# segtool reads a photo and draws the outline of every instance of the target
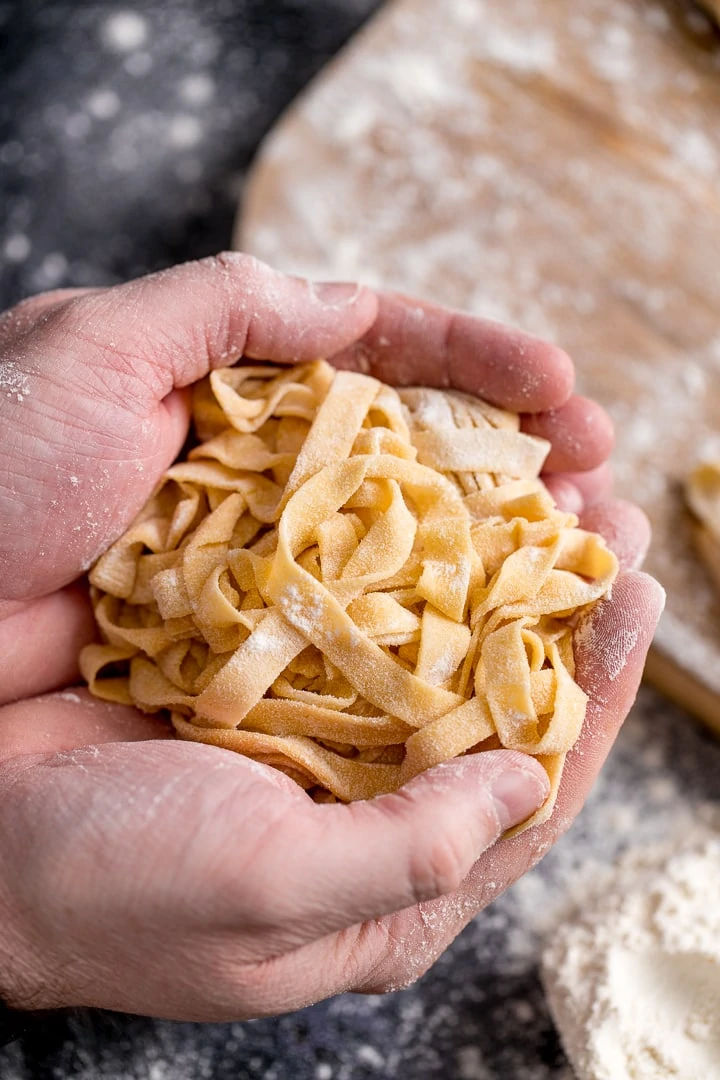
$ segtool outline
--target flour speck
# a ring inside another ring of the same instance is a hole
[[[100,120],[105,120],[113,118],[119,112],[120,106],[120,99],[118,95],[114,90],[106,88],[100,88],[92,93],[87,101],[87,108],[93,117]]]
[[[111,15],[103,25],[101,35],[103,43],[108,50],[118,53],[127,53],[135,51],[145,44],[149,36],[149,27],[146,19],[137,12],[130,10],[116,12]]]
[[[202,127],[200,122],[196,117],[185,114],[181,114],[174,117],[171,121],[168,132],[169,142],[178,149],[188,149],[197,145],[202,137]]]
[[[0,394],[21,404],[30,391],[30,383],[28,375],[22,371],[16,361],[10,360],[0,361]]]
[[[128,73],[135,78],[139,78],[147,74],[153,68],[153,59],[150,53],[144,51],[132,53],[125,61],[123,66]]]
[[[214,80],[206,73],[199,72],[186,76],[181,82],[179,88],[180,95],[184,102],[191,106],[201,106],[210,102],[214,97],[216,89]]]
[[[56,252],[52,252],[45,256],[38,270],[35,275],[35,280],[40,288],[45,289],[57,287],[62,281],[68,270],[68,261],[62,253]]]
[[[3,246],[3,253],[4,257],[8,262],[17,263],[24,262],[29,256],[31,249],[31,244],[29,238],[23,234],[15,234],[8,237]]]

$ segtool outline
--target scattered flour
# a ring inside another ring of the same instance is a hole
[[[211,76],[203,72],[197,72],[184,77],[179,86],[180,97],[190,106],[202,106],[211,101],[215,95],[216,90],[215,83]]]
[[[116,116],[120,109],[120,99],[118,95],[114,90],[106,88],[100,88],[92,93],[87,100],[87,107],[92,116],[96,119],[103,120],[111,119]]]
[[[153,59],[151,53],[141,51],[131,53],[127,58],[124,64],[125,70],[133,77],[139,78],[147,74],[153,68]]]
[[[544,956],[544,979],[551,1008],[579,1080],[718,1080],[720,1076],[720,906],[720,831],[696,827],[690,837],[651,848],[633,847],[594,897],[581,907],[578,915],[558,930]]]
[[[51,252],[44,257],[34,276],[34,280],[40,289],[48,289],[57,287],[65,277],[70,266],[67,259],[61,252]]]
[[[321,620],[323,613],[322,603],[318,597],[313,597],[309,604],[296,585],[289,584],[279,598],[278,606],[289,623],[303,634],[309,637],[315,630]]]
[[[202,138],[202,126],[197,117],[185,114],[180,114],[172,118],[168,130],[169,140],[172,145],[179,149],[186,149],[196,146]]]
[[[0,361],[0,394],[19,403],[23,402],[24,398],[30,394],[30,383],[28,375],[20,369],[16,361],[8,359]]]
[[[28,258],[31,250],[31,244],[29,238],[23,234],[15,234],[8,237],[5,242],[3,248],[3,254],[6,260],[16,263],[23,262]]]
[[[15,165],[22,161],[25,153],[22,143],[16,139],[12,139],[0,146],[0,163],[4,165]]]
[[[116,12],[108,17],[102,28],[101,34],[104,45],[111,51],[118,53],[129,53],[138,49],[146,43],[149,35],[149,29],[146,19],[137,12],[130,10]]]
[[[640,622],[636,621],[614,629],[613,638],[600,642],[596,641],[596,622],[600,609],[596,608],[581,621],[575,632],[574,640],[576,649],[583,650],[589,646],[593,648],[602,667],[603,674],[612,682],[616,680],[625,667],[629,656],[637,643],[640,632]]]

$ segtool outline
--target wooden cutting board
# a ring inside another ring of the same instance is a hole
[[[397,0],[389,3],[298,101],[268,138],[249,179],[235,244],[282,269],[319,278],[357,279],[404,290],[518,325],[563,344],[578,364],[580,389],[605,403],[617,423],[616,475],[619,492],[640,502],[652,520],[655,541],[646,566],[667,587],[669,598],[648,670],[656,684],[720,730],[720,603],[692,550],[679,485],[699,458],[720,455],[720,36],[694,4],[654,0]]]

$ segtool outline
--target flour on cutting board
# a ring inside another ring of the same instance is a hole
[[[655,539],[647,564],[670,594],[656,642],[698,680],[720,695],[720,605],[691,545],[681,494],[682,480],[701,457],[720,457],[720,397],[709,392],[717,382],[720,273],[707,273],[719,264],[720,226],[716,195],[720,174],[720,130],[714,120],[720,107],[720,48],[706,17],[658,2],[587,0],[568,20],[565,6],[537,0],[500,5],[484,0],[458,0],[441,6],[426,0],[395,0],[269,138],[248,189],[240,243],[259,257],[295,273],[388,285],[514,324],[562,344],[577,361],[580,390],[598,398],[612,413],[618,430],[615,463],[618,492],[639,502],[651,518]]]

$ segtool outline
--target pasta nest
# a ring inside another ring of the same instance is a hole
[[[94,695],[152,713],[168,709],[178,736],[234,750],[284,771],[319,801],[365,799],[396,789],[423,770],[467,752],[506,747],[538,757],[551,777],[553,794],[531,824],[550,815],[566,755],[580,734],[588,699],[574,680],[573,627],[578,615],[609,591],[618,563],[601,538],[579,529],[576,516],[558,510],[538,478],[549,444],[520,432],[518,417],[462,393],[419,388],[396,390],[366,375],[339,371],[320,361],[287,369],[254,365],[217,370],[195,388],[193,412],[197,445],[170,469],[129,530],[101,557],[91,572],[92,600],[103,643],[85,647],[80,665]]]

